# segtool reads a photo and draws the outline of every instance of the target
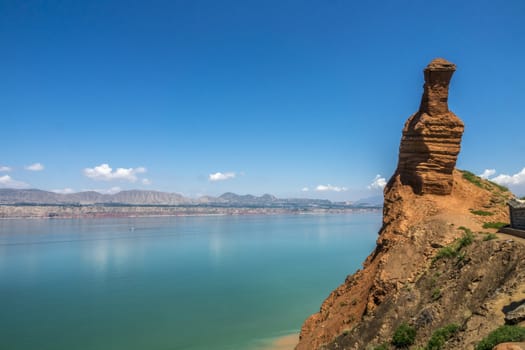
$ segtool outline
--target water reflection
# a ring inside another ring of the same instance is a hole
[[[107,270],[109,257],[109,252],[108,241],[102,240],[96,243],[94,247],[87,247],[87,253],[86,255],[88,263],[93,266],[98,274],[105,274]]]
[[[213,233],[210,235],[209,244],[209,249],[212,260],[216,265],[220,262],[222,254],[223,254],[223,242],[222,235],[221,235],[217,233]]]
[[[168,349],[202,350],[249,349],[255,339],[276,337],[284,331],[297,330],[308,315],[317,310],[323,298],[360,264],[373,247],[381,215],[336,215],[318,216],[297,215],[285,216],[161,218],[43,221],[32,223],[9,224],[9,230],[0,221],[0,243],[0,260],[0,329],[4,330],[0,339],[0,348],[15,349],[89,350],[110,347],[117,350]]]

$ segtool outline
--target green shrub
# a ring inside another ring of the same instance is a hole
[[[496,345],[505,342],[516,342],[525,341],[525,328],[519,326],[511,325],[505,325],[498,328],[492,332],[478,343],[474,350],[490,350]]]
[[[415,328],[411,326],[406,323],[402,323],[395,331],[392,338],[392,344],[399,348],[407,347],[413,344],[416,336],[416,332]]]
[[[469,230],[470,231],[466,232],[465,233],[462,237],[458,239],[457,248],[458,251],[465,247],[469,245],[474,241],[474,237],[473,233]]]
[[[465,234],[472,233],[472,230],[469,228],[462,226],[458,227],[458,230],[460,230],[464,231]]]
[[[483,239],[483,241],[487,241],[492,240],[497,238],[497,235],[493,233],[488,233]]]
[[[434,301],[438,300],[441,296],[441,290],[437,287],[432,290],[432,292],[431,297],[433,301]]]
[[[440,249],[439,250],[435,258],[436,260],[442,258],[451,258],[456,256],[457,254],[456,248],[451,246],[447,246]]]
[[[483,224],[483,228],[488,229],[488,228],[499,229],[509,224],[502,222],[488,222]]]
[[[372,350],[388,350],[389,348],[388,343],[385,343],[381,344],[373,348],[375,349]]]
[[[468,181],[481,188],[483,188],[483,186],[481,178],[472,173],[472,172],[464,170],[463,172],[462,170],[462,177]]]
[[[426,346],[424,350],[441,350],[445,344],[459,329],[459,325],[455,324],[450,324],[438,329],[433,333]]]
[[[458,228],[465,231],[464,235],[460,238],[456,240],[451,244],[438,250],[438,252],[432,261],[436,261],[442,258],[451,258],[461,256],[461,260],[466,255],[462,254],[463,255],[459,254],[460,250],[465,247],[471,244],[474,240],[474,235],[470,229],[469,229],[462,226]]]
[[[466,255],[466,254],[463,250],[463,252],[458,253],[457,257],[457,261],[459,262],[465,259]]]
[[[480,210],[471,210],[471,213],[475,215],[482,216],[491,216],[495,214],[493,213],[488,211]]]

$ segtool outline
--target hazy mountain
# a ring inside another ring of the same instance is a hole
[[[355,206],[364,207],[375,207],[382,206],[383,204],[384,199],[383,195],[377,195],[379,196],[374,196],[361,199],[360,199],[352,204]]]
[[[248,195],[240,195],[229,192],[225,193],[218,197],[204,196],[197,199],[188,198],[176,193],[171,193],[155,191],[131,190],[122,191],[115,194],[102,194],[94,191],[90,191],[67,194],[62,194],[35,189],[0,189],[0,204],[79,204],[83,205],[98,204],[151,205],[190,205],[254,207],[279,207],[283,208],[304,207],[373,207],[382,205],[382,198],[380,203],[376,200],[368,202],[359,201],[352,205],[345,203],[337,203],[322,199],[309,199],[301,198],[281,199],[269,194],[265,194],[261,196]]]
[[[114,203],[139,204],[144,204],[153,205],[157,204],[166,205],[171,205],[190,204],[194,201],[176,193],[170,193],[155,191],[127,190],[129,191],[122,191],[115,194],[111,197],[111,202]]]
[[[17,203],[38,204],[85,204],[108,203],[131,204],[160,205],[168,205],[189,204],[194,201],[179,194],[154,191],[146,191],[136,190],[122,191],[115,194],[102,194],[94,191],[90,191],[67,194],[62,194],[34,189],[25,190],[11,189],[0,189],[0,204],[13,204]]]
[[[64,199],[63,195],[51,192],[34,189],[0,189],[0,203],[4,204],[23,203],[46,203],[53,204],[62,203]]]
[[[259,197],[248,194],[249,195],[238,195],[234,193],[227,192],[216,198],[217,201],[229,203],[234,204],[241,204],[254,205],[259,204],[266,205],[278,201],[278,199],[274,196],[269,194],[265,194]]]

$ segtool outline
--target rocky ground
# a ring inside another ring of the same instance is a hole
[[[388,349],[394,332],[403,322],[417,329],[415,346],[424,346],[437,328],[456,323],[460,328],[443,349],[473,349],[476,343],[494,329],[505,323],[503,311],[525,301],[525,244],[522,239],[500,234],[494,239],[488,234],[497,230],[482,228],[485,222],[509,222],[505,203],[511,194],[488,182],[480,180],[481,187],[465,179],[457,170],[454,174],[454,189],[450,196],[414,195],[409,186],[403,185],[396,178],[387,192],[384,214],[384,223],[375,250],[367,259],[362,270],[348,277],[344,283],[332,293],[322,305],[320,312],[310,317],[304,324],[298,349],[371,349],[382,344]],[[472,242],[447,257],[439,257],[442,252],[457,246],[457,241],[472,231]]]

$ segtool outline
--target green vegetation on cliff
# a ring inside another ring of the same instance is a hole
[[[519,342],[525,340],[525,328],[518,326],[512,325],[505,325],[498,328],[485,337],[476,347],[475,350],[490,350],[498,344],[506,342]]]
[[[475,215],[482,216],[490,216],[494,215],[494,213],[482,210],[471,210],[471,213]]]
[[[474,236],[471,230],[462,226],[458,228],[465,232],[462,237],[457,239],[451,244],[440,249],[434,258],[434,262],[442,258],[447,258],[460,257],[460,251],[465,247],[471,244],[474,240]]]
[[[424,350],[441,350],[447,341],[455,334],[456,334],[460,327],[457,324],[453,323],[446,326],[442,327],[438,329],[433,333],[426,346]]]
[[[488,228],[499,229],[507,225],[508,225],[508,223],[500,222],[488,222],[483,224],[483,228],[488,229]]]
[[[493,182],[492,181],[483,179],[471,172],[466,170],[460,170],[463,178],[477,186],[484,189],[492,190],[496,188],[503,192],[507,192],[510,190],[505,186],[503,186]]]
[[[392,345],[398,348],[404,348],[409,346],[413,344],[415,340],[416,334],[416,329],[408,324],[403,322],[395,331],[392,338]]]

